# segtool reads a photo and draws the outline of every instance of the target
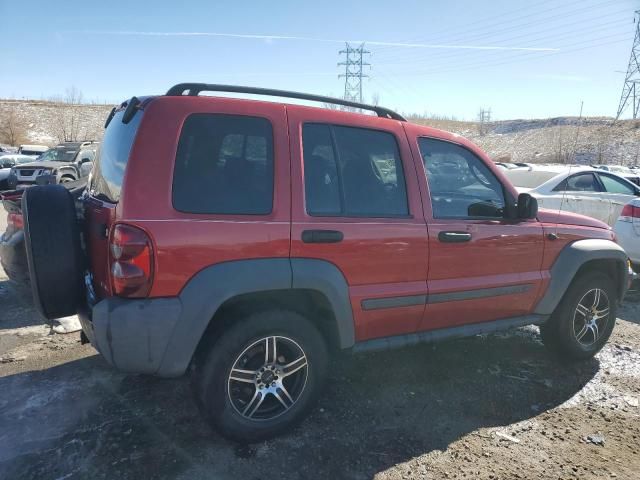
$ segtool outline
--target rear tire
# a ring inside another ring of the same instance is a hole
[[[196,364],[193,379],[197,403],[213,427],[224,436],[232,440],[249,443],[268,439],[286,431],[304,418],[318,398],[326,375],[328,354],[324,339],[312,323],[302,316],[290,311],[279,310],[253,314],[230,325],[211,347],[201,364]],[[272,349],[275,344],[275,356]]]
[[[568,289],[560,303],[547,323],[540,327],[541,337],[544,344],[550,351],[567,360],[584,360],[592,357],[601,350],[609,338],[615,325],[617,309],[617,296],[614,282],[608,275],[597,272],[589,272],[576,279]]]
[[[73,198],[65,188],[59,185],[32,186],[24,192],[22,199],[22,212],[24,220],[25,245],[31,285],[35,306],[46,319],[50,320],[75,314],[82,297],[82,259],[80,243],[80,235]]]

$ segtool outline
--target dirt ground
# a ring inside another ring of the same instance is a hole
[[[168,380],[120,373],[108,366],[89,345],[81,346],[78,334],[64,335],[48,334],[25,295],[0,276],[0,479],[138,479],[143,478],[214,479],[403,479],[407,478],[540,479],[640,478],[640,294],[632,293],[619,312],[618,324],[608,345],[593,361],[567,366],[548,357],[533,326],[506,333],[376,354],[338,357],[332,366],[327,389],[311,416],[291,433],[277,439],[248,447],[230,443],[211,431],[203,421],[191,397],[187,379]]]

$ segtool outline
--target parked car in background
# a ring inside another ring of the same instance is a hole
[[[211,424],[229,438],[251,443],[277,435],[302,419],[317,400],[331,363],[341,350],[370,351],[537,324],[546,347],[572,361],[591,359],[605,344],[615,326],[616,309],[628,286],[627,256],[606,224],[584,216],[540,209],[532,195],[518,193],[483,151],[463,137],[406,121],[401,115],[385,108],[293,92],[201,84],[179,84],[160,96],[132,98],[111,111],[89,186],[78,200],[61,184],[23,189],[22,208],[27,256],[36,308],[49,320],[78,313],[86,337],[111,365],[126,371],[172,377],[190,372],[198,404]],[[371,110],[378,116],[291,104],[198,95],[207,90],[294,98]]]
[[[10,189],[8,180],[11,172],[11,168],[17,165],[28,163],[33,161],[33,157],[24,155],[16,154],[8,154],[0,156],[0,191],[6,190]]]
[[[640,188],[628,180],[613,173],[589,167],[558,165],[556,166],[535,166],[530,169],[518,169],[508,170],[503,172],[520,192],[528,192],[536,198],[541,207],[549,209],[567,211],[589,216],[595,218],[613,226],[626,203],[640,195]]]
[[[24,145],[20,145],[18,149],[18,153],[23,155],[27,155],[36,158],[49,149],[49,147],[44,145],[32,145],[26,144]]]
[[[18,168],[13,168],[9,176],[8,181],[10,188],[14,189],[36,184],[38,178],[45,175],[53,177],[50,183],[61,183],[72,182],[87,176],[91,170],[98,146],[98,142],[92,141],[83,142],[65,142],[44,152],[36,161],[30,163],[22,164]]]
[[[640,273],[640,199],[634,199],[627,203],[623,208],[614,226],[614,230],[616,234],[618,243],[625,249],[636,271]]]

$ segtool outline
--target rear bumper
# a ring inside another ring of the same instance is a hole
[[[162,361],[167,351],[167,347],[182,313],[182,304],[178,297],[150,299],[125,299],[112,297],[100,301],[88,312],[79,312],[79,317],[85,334],[93,346],[100,352],[107,362],[122,371],[169,376],[174,376],[175,372],[161,370]]]
[[[617,221],[614,227],[614,230],[616,234],[617,240],[629,257],[632,263],[636,264],[640,264],[640,235],[632,222]]]

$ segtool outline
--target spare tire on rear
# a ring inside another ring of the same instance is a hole
[[[33,186],[25,190],[22,199],[26,253],[34,302],[37,308],[46,319],[50,320],[75,314],[82,298],[82,255],[80,243],[80,234],[74,201],[69,191],[60,185]]]

